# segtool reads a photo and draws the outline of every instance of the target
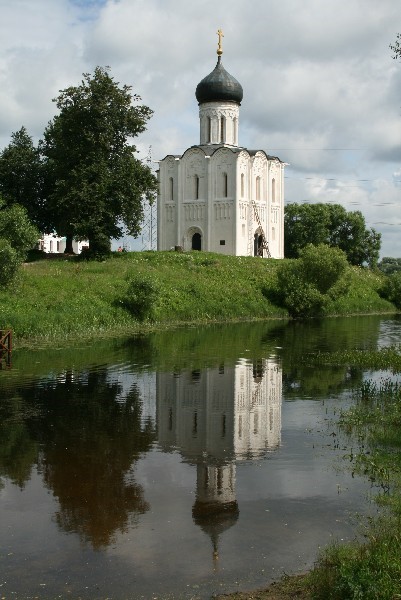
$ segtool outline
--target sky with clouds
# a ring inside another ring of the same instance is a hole
[[[401,61],[393,60],[390,46],[401,31],[401,4],[398,0],[254,0],[247,2],[238,0],[0,0],[0,149],[9,144],[11,134],[24,125],[36,143],[57,109],[52,101],[61,89],[80,83],[84,72],[92,73],[96,66],[109,66],[116,81],[130,86],[154,112],[147,131],[137,140],[138,156],[146,158],[150,146],[154,162],[168,154],[180,154],[188,147],[199,142],[198,108],[194,93],[197,83],[213,69],[216,63],[217,29],[223,28],[223,61],[225,68],[243,85],[244,97],[240,111],[239,144],[250,149],[262,149],[286,162],[286,202],[315,202],[340,203],[348,210],[361,210],[368,226],[382,233],[382,256],[401,256]]]

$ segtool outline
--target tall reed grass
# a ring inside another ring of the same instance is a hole
[[[341,415],[340,426],[357,441],[358,448],[350,457],[353,469],[371,480],[379,491],[376,500],[384,509],[378,518],[370,520],[365,530],[365,543],[356,543],[344,546],[334,545],[324,551],[310,576],[309,583],[312,598],[328,600],[346,600],[350,599],[377,600],[391,600],[401,597],[401,405],[401,385],[399,381],[389,377],[378,382],[371,380],[365,381],[357,392],[355,405]],[[386,368],[399,371],[400,348],[382,352],[381,363],[384,367],[383,355],[386,355]]]

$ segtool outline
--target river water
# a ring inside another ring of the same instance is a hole
[[[0,370],[0,598],[167,599],[206,599],[215,594],[261,587],[285,573],[301,572],[312,566],[319,548],[334,540],[352,540],[359,530],[356,515],[374,510],[370,497],[374,489],[346,468],[353,441],[344,439],[334,423],[341,409],[352,404],[352,391],[366,378],[376,375],[356,368],[311,367],[307,358],[316,352],[358,348],[369,349],[400,342],[401,322],[398,317],[371,316],[286,323],[282,321],[186,328],[138,337],[32,351],[15,350],[11,368]]]

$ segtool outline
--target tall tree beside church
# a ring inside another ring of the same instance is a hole
[[[377,264],[381,245],[381,235],[372,228],[367,230],[363,214],[359,211],[352,211],[348,212],[340,205],[336,204],[330,205],[321,203],[313,204],[302,204],[292,203],[285,207],[284,227],[285,253],[286,258],[296,258],[302,248],[309,244],[317,245],[323,244],[343,250],[347,257],[348,262],[354,265],[368,264],[371,268]]]
[[[48,221],[43,196],[43,169],[40,154],[24,126],[19,131],[12,133],[10,143],[0,154],[0,193],[6,206],[17,204],[26,208],[29,219],[42,231],[51,231],[51,225]]]
[[[129,142],[144,131],[152,112],[147,106],[136,104],[141,98],[131,94],[131,87],[126,85],[120,86],[109,73],[109,68],[96,67],[94,74],[84,74],[81,84],[64,89],[55,100],[59,112],[47,126],[40,148],[46,164],[47,200],[58,235],[67,236],[67,251],[72,251],[72,238],[88,239],[92,253],[104,253],[110,249],[110,239],[120,237],[125,233],[136,237],[140,231],[140,225],[143,218],[143,198],[153,199],[157,186],[157,181],[150,168],[136,157],[136,147]]]

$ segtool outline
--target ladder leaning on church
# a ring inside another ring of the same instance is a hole
[[[269,249],[268,242],[265,235],[261,222],[255,201],[255,200],[252,199],[252,204],[257,223],[258,223],[260,233],[262,240],[261,244],[259,245],[258,246],[257,255],[263,257],[263,250],[267,251],[266,252],[267,257],[270,258],[271,254]]]

